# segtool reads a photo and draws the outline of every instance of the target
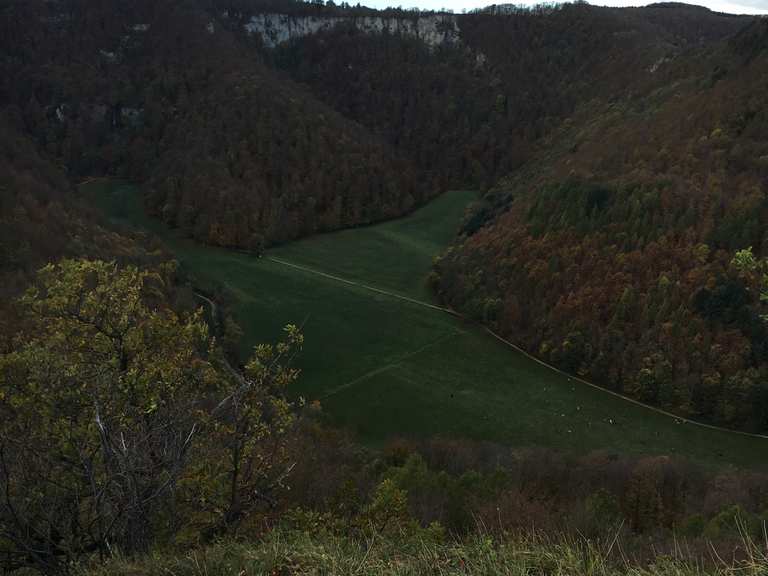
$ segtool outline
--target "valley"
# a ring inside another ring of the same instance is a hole
[[[427,6],[378,8],[328,0],[50,0],[0,2],[0,545],[0,574],[52,576],[138,575],[567,574],[590,576],[765,576],[768,560],[768,17],[672,2],[629,7],[582,2],[432,9]]]
[[[767,440],[699,427],[631,403],[568,378],[507,347],[477,325],[425,305],[432,305],[426,282],[432,259],[448,245],[467,205],[477,196],[470,192],[449,191],[408,217],[381,224],[315,236],[268,250],[262,258],[199,244],[182,238],[144,214],[137,187],[100,180],[80,189],[118,222],[160,234],[185,269],[203,286],[221,285],[236,298],[235,315],[244,331],[243,356],[256,343],[275,340],[286,323],[300,324],[307,340],[298,364],[303,373],[291,395],[319,401],[333,424],[349,428],[368,443],[379,444],[398,436],[467,438],[518,446],[538,446],[583,454],[596,451],[636,454],[677,454],[707,465],[761,467]]]

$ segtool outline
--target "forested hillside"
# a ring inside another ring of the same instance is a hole
[[[100,218],[74,199],[74,190],[63,171],[39,153],[34,144],[23,132],[23,120],[11,112],[0,114],[0,350],[6,350],[19,323],[14,307],[13,298],[26,287],[38,268],[50,261],[65,257],[108,257],[148,264],[164,258],[156,253],[149,242],[141,242],[129,235],[119,234],[101,225]]]
[[[467,310],[555,364],[652,404],[730,426],[764,431],[768,426],[768,397],[764,282],[766,239],[766,183],[768,179],[768,147],[766,21],[749,26],[727,42],[667,61],[656,73],[664,77],[655,90],[612,101],[597,99],[583,104],[541,144],[529,163],[490,192],[467,220],[461,238],[437,265],[439,292],[448,303]]]
[[[486,187],[530,158],[534,143],[573,111],[576,104],[598,95],[621,95],[637,67],[647,68],[694,45],[709,44],[735,32],[746,20],[680,6],[621,11],[580,5],[444,17],[453,25],[450,41],[378,30],[398,22],[410,30],[420,14],[396,10],[383,12],[296,2],[130,2],[7,2],[0,13],[3,52],[0,104],[21,120],[21,129],[73,179],[96,175],[117,176],[144,183],[149,210],[198,239],[211,244],[255,248],[319,231],[362,224],[403,214],[448,187]],[[270,49],[248,25],[255,16],[272,13],[290,29],[306,18],[311,28],[324,19],[337,24]]]
[[[288,71],[296,80],[309,85],[321,100],[369,128],[399,150],[406,151],[422,171],[439,176],[443,186],[485,187],[529,159],[535,141],[572,113],[576,104],[599,96],[607,99],[624,97],[628,90],[646,89],[646,79],[637,84],[638,73],[694,45],[711,43],[738,30],[746,20],[681,5],[635,10],[617,10],[578,4],[551,9],[514,9],[499,13],[484,11],[457,17],[462,42],[432,46],[399,34],[368,34],[345,22],[332,31],[315,34],[279,45],[272,57],[277,66]]]
[[[262,67],[250,66],[250,73],[237,72],[219,79],[211,89],[193,99],[186,117],[170,126],[163,137],[169,148],[162,154],[146,188],[147,209],[201,241],[215,245],[243,247],[258,251],[266,245],[318,232],[368,223],[401,215],[429,198],[439,188],[427,179],[418,180],[414,167],[361,128]]]
[[[72,2],[8,3],[2,10],[3,40],[1,100],[43,152],[62,166],[71,179],[95,175],[111,175],[145,183],[149,209],[203,242],[229,246],[254,247],[318,231],[361,224],[402,214],[440,190],[431,181],[416,177],[412,165],[352,121],[316,101],[312,95],[264,65],[258,50],[249,49],[242,32],[224,27],[218,10],[200,3],[151,2],[127,4]]]
[[[72,181],[97,174],[142,182],[148,211],[206,244],[256,249],[313,233],[368,223],[404,214],[447,187],[493,187],[471,216],[456,247],[437,266],[440,297],[502,330],[554,363],[653,403],[721,423],[765,429],[764,324],[760,317],[759,270],[736,270],[730,263],[736,251],[751,247],[759,259],[764,242],[766,23],[672,3],[624,10],[578,4],[552,8],[487,10],[446,18],[459,40],[427,40],[412,31],[417,13],[289,3],[274,22],[300,32],[272,48],[247,24],[260,14],[274,14],[283,4],[252,2],[69,2],[13,2],[3,5],[0,97],[7,126],[5,169],[15,183],[3,193],[5,269],[29,265],[25,250],[58,256],[65,252]],[[48,219],[52,226],[28,225]]]

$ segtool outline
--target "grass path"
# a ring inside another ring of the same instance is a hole
[[[278,258],[267,256],[267,260],[295,269],[343,283],[348,285],[357,287],[393,298],[405,301],[427,308],[450,314],[456,316],[460,316],[451,309],[419,300],[393,292],[392,291],[347,279],[304,266],[292,263]]]

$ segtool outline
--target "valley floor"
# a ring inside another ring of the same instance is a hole
[[[763,467],[767,440],[698,427],[607,394],[554,371],[513,350],[477,326],[450,315],[431,303],[425,280],[433,257],[447,246],[473,193],[456,191],[446,193],[408,217],[383,224],[312,237],[271,250],[262,258],[196,244],[179,238],[143,214],[137,189],[117,183],[93,182],[83,189],[116,220],[160,233],[182,264],[203,285],[221,284],[236,297],[237,320],[245,331],[243,352],[259,342],[275,340],[286,323],[300,324],[305,334],[305,348],[300,361],[303,374],[294,392],[310,401],[318,399],[335,424],[352,429],[366,441],[377,443],[398,435],[422,437],[437,435],[469,438],[520,446],[540,446],[581,453],[598,450],[635,454],[678,454],[709,465]]]

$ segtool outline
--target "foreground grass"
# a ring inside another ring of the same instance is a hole
[[[199,245],[177,236],[143,214],[136,188],[112,183],[94,183],[83,190],[117,221],[152,230],[162,236],[182,263],[203,284],[223,284],[237,299],[237,320],[245,330],[244,353],[257,342],[275,340],[286,322],[302,324],[306,343],[300,366],[304,372],[294,392],[308,399],[319,399],[334,423],[356,431],[366,441],[377,443],[397,435],[424,437],[439,435],[494,441],[517,446],[541,446],[579,453],[601,450],[635,454],[681,454],[708,465],[766,467],[767,441],[691,426],[585,386],[537,364],[499,342],[479,328],[445,313],[271,261],[272,257],[420,300],[428,300],[425,281],[433,257],[450,242],[466,205],[475,197],[469,192],[448,192],[407,218],[363,228],[322,235],[270,250],[265,258],[256,258],[230,251]]]
[[[463,575],[506,575],[663,576],[724,575],[763,576],[768,573],[768,559],[757,545],[749,543],[742,560],[723,563],[716,559],[703,563],[690,557],[661,555],[642,566],[623,557],[615,544],[602,547],[590,541],[552,541],[526,537],[499,542],[488,536],[476,536],[461,542],[438,542],[415,538],[408,539],[374,536],[365,541],[338,536],[276,531],[259,543],[223,543],[180,555],[157,554],[134,562],[115,560],[92,570],[83,569],[80,576],[238,576],[267,575],[281,576],[324,575],[331,576],[376,575],[380,576]]]

